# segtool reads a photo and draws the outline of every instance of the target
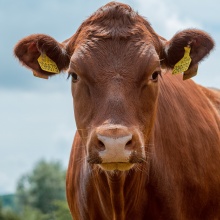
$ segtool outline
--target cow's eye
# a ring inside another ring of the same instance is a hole
[[[156,71],[151,75],[151,79],[153,82],[157,82],[158,80],[158,76],[161,76],[161,71]]]
[[[74,83],[75,83],[79,80],[79,76],[74,72],[70,72],[72,73],[69,73],[68,79],[70,75],[71,76],[73,84]]]

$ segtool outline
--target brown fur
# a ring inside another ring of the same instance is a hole
[[[182,81],[181,75],[172,76],[169,70],[183,55],[185,46],[190,45],[192,61],[191,67],[203,59],[214,46],[214,42],[208,34],[200,30],[190,29],[177,33],[169,42],[157,35],[146,20],[132,10],[129,6],[119,3],[112,2],[101,8],[85,21],[73,36],[60,44],[50,37],[43,35],[33,35],[20,41],[15,48],[15,53],[22,63],[29,67],[46,75],[50,74],[41,71],[36,59],[40,52],[44,52],[57,63],[61,70],[69,67],[69,74],[76,73],[80,78],[78,82],[72,83],[72,92],[74,100],[74,108],[77,130],[72,148],[67,176],[67,198],[72,215],[75,220],[101,219],[105,220],[162,219],[184,220],[193,219],[220,219],[220,123],[219,110],[220,96],[218,91],[213,91],[197,85],[191,80]],[[134,167],[127,171],[104,171],[97,165],[103,162],[99,156],[99,148],[95,147],[92,136],[97,127],[110,124],[119,124],[127,127],[129,131],[139,137],[133,140],[132,151]],[[134,153],[139,150],[137,140],[143,140],[145,149],[146,157],[143,159]],[[154,79],[154,74],[162,70],[162,78]]]
[[[211,88],[207,88],[200,86],[199,86],[200,88],[205,94],[209,100],[214,106],[218,111],[220,115],[220,91],[219,89]]]

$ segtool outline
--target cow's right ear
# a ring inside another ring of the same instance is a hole
[[[41,34],[34,34],[36,35],[31,35],[25,38],[24,38],[18,42],[14,49],[14,53],[21,63],[28,68],[32,69],[36,75],[41,75],[39,76],[46,77],[51,76],[59,72],[68,68],[70,60],[70,56],[68,54],[64,44],[62,44],[56,41],[56,40],[49,36]],[[49,59],[49,61],[54,63],[58,69],[56,73],[56,71],[52,71],[48,69],[46,64],[46,68],[42,68],[39,63],[39,58],[41,55],[45,57],[46,54],[47,59],[47,63]]]

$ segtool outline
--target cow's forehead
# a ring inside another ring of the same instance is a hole
[[[106,72],[128,73],[129,72],[137,74],[137,72],[147,71],[148,69],[149,72],[160,66],[159,57],[152,43],[150,43],[143,40],[139,41],[131,41],[119,40],[105,39],[97,42],[93,41],[88,41],[77,47],[73,54],[71,58],[70,67],[70,71],[83,73],[87,73],[93,71],[91,70]]]
[[[154,31],[146,20],[135,12],[129,7],[122,4],[112,3],[102,8],[95,13],[82,24],[70,42],[69,50],[72,51],[70,70],[73,71],[88,72],[88,67],[90,71],[95,68],[95,71],[110,72],[137,72],[138,68],[144,69],[144,67],[150,68],[155,66],[155,62],[159,66],[159,58],[158,54],[160,53],[161,45],[158,36]]]

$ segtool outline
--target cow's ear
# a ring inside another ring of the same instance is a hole
[[[33,70],[37,76],[46,77],[53,75],[59,72],[68,68],[70,60],[69,56],[66,49],[65,50],[65,45],[58,42],[56,40],[49,36],[41,34],[34,34],[36,35],[31,35],[25,38],[18,42],[14,49],[15,56],[18,58],[23,65]]]
[[[191,48],[190,49],[190,55],[191,59],[192,59],[190,63],[189,70],[195,67],[202,59],[208,55],[213,48],[214,46],[214,42],[212,38],[206,33],[203,31],[195,29],[188,29],[183,31],[182,31],[173,36],[173,38],[169,41],[162,41],[163,47],[163,51],[162,64],[169,68],[173,68],[183,57],[185,52],[185,47]]]

